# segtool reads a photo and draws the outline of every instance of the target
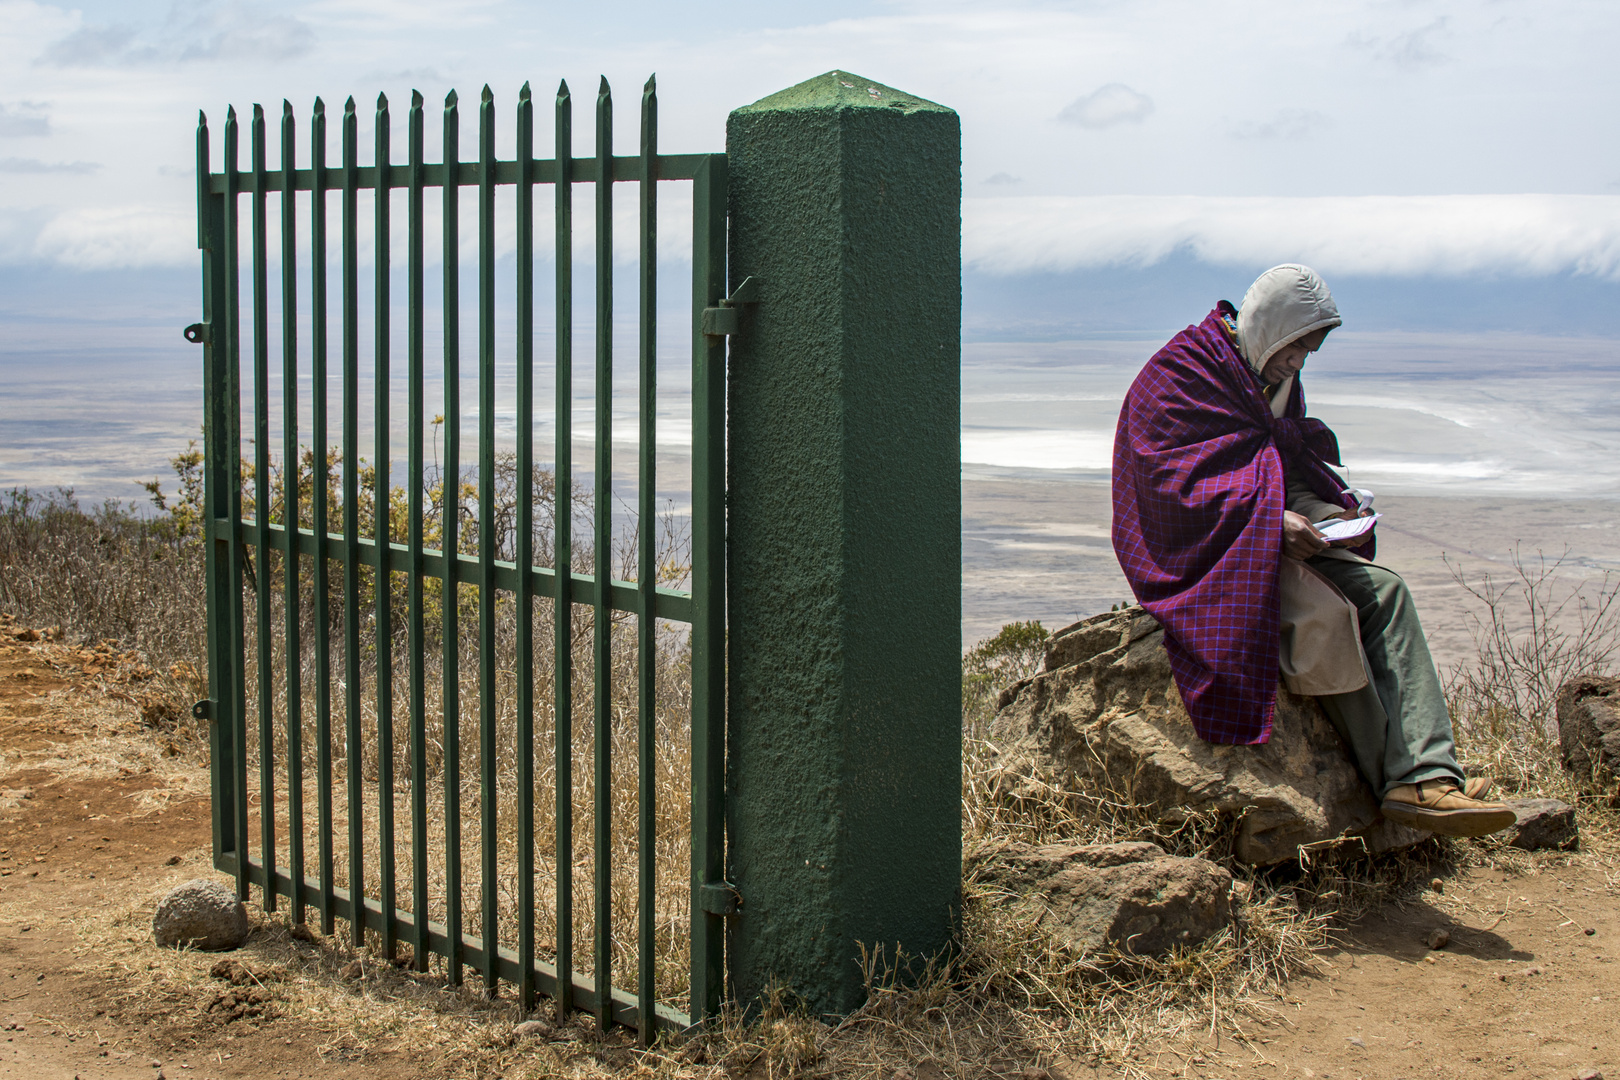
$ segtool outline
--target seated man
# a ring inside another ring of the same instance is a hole
[[[1457,763],[1448,708],[1409,592],[1399,576],[1375,563],[1372,534],[1331,545],[1311,522],[1366,513],[1328,465],[1341,465],[1336,437],[1322,422],[1308,417],[1298,372],[1341,319],[1325,283],[1307,267],[1283,264],[1260,275],[1237,310],[1223,300],[1199,325],[1186,328],[1148,361],[1127,394],[1117,427],[1113,466],[1113,544],[1137,600],[1162,624],[1177,686],[1198,735],[1211,743],[1262,744],[1270,737],[1280,670],[1290,674],[1290,686],[1312,687],[1392,821],[1448,835],[1480,836],[1512,825],[1515,813],[1499,803],[1480,801],[1491,781],[1465,779]],[[1333,619],[1295,618],[1323,605],[1341,607],[1342,645],[1321,628]],[[1291,608],[1284,647],[1282,607]]]

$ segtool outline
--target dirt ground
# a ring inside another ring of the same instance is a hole
[[[0,641],[0,1030],[0,1080],[200,1080],[245,1077],[349,1077],[579,1075],[590,1073],[690,1075],[719,1072],[643,1058],[623,1040],[595,1040],[560,1029],[530,1053],[514,1048],[511,1011],[476,1005],[425,976],[380,972],[421,996],[418,1020],[351,1036],[367,1020],[372,971],[330,940],[296,941],[282,922],[257,915],[254,939],[238,956],[256,967],[264,992],[256,1002],[210,974],[217,957],[159,951],[147,930],[154,900],[177,882],[211,874],[207,773],[188,750],[142,724],[137,704],[138,662],[57,642],[15,640],[7,628]],[[1339,946],[1322,954],[1317,974],[1290,983],[1269,1022],[1244,1025],[1248,1039],[1146,1045],[1127,1063],[1135,1074],[1211,1078],[1547,1078],[1620,1077],[1620,866],[1612,854],[1584,852],[1528,856],[1456,872],[1414,900],[1387,906],[1344,930]],[[284,995],[273,981],[292,964],[325,975],[321,996]],[[1031,1061],[1010,1074],[1030,1078],[1109,1075],[1059,1059]],[[978,1063],[917,1061],[914,1077],[979,1076]],[[1449,931],[1450,944],[1431,950],[1425,942],[1435,928]]]

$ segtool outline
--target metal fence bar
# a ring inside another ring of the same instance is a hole
[[[496,460],[494,440],[495,399],[494,248],[494,107],[492,91],[485,85],[480,102],[478,211],[479,233],[479,567],[480,710],[481,934],[486,950],[483,978],[485,994],[494,996],[497,988],[496,944],[498,940],[497,863],[494,839],[497,827],[495,758],[497,752],[495,642],[496,586],[494,564],[496,538],[494,509]]]
[[[324,101],[315,99],[311,136],[313,180],[311,210],[312,431],[313,469],[312,512],[313,537],[326,539],[329,529],[328,329],[327,320],[327,202],[326,129]],[[323,548],[314,553],[312,580],[316,676],[317,804],[318,853],[322,931],[329,936],[334,930],[333,774],[331,748],[331,666],[328,556]]]
[[[459,187],[443,187],[443,322],[444,466],[441,478],[443,535],[442,610],[442,662],[443,770],[445,829],[446,928],[450,944],[447,953],[448,978],[453,986],[462,981],[463,947],[460,756],[459,593],[454,573],[460,541],[460,494],[459,231]],[[457,94],[452,89],[445,99],[443,122],[443,152],[447,170],[455,168],[459,154],[459,115]]]
[[[357,120],[353,96],[346,100],[342,131],[342,158],[343,443],[344,633],[346,764],[349,888],[356,896],[364,893],[361,699],[359,625],[360,568],[359,549],[358,351],[357,160]],[[357,946],[364,944],[364,924],[351,919],[351,941]]]
[[[416,934],[412,943],[414,967],[418,971],[428,970],[427,911],[428,905],[426,683],[424,528],[424,442],[423,327],[424,271],[423,208],[424,102],[421,93],[413,91],[408,120],[408,343],[408,442],[407,485],[408,543],[411,565],[408,577],[408,620],[411,826],[412,854],[412,911],[416,918]]]
[[[257,676],[257,704],[259,745],[261,857],[266,867],[273,869],[276,851],[274,736],[272,668],[270,552],[267,529],[273,490],[270,464],[268,394],[268,296],[265,117],[261,106],[254,105],[251,133],[251,245],[253,304],[254,520],[263,532],[255,546],[257,564],[254,576]],[[267,913],[277,909],[275,892],[265,891],[261,903]]]
[[[655,546],[657,361],[656,346],[657,104],[655,78],[649,78],[643,90],[641,117],[641,152],[644,170],[640,185],[639,315],[640,319],[638,529],[637,580],[642,609],[637,618],[638,792],[638,933],[637,998],[640,1015],[652,1015],[656,998],[655,910],[656,882],[656,688],[655,677],[656,643],[655,590],[658,577]],[[651,1025],[641,1025],[637,1035],[643,1045],[651,1044]]]
[[[717,1013],[723,993],[723,917],[706,896],[707,885],[724,881],[725,659],[724,609],[725,587],[725,338],[702,333],[702,312],[725,296],[726,206],[726,158],[715,154],[695,177],[693,199],[693,367],[692,371],[693,483],[691,811],[692,861],[690,1013],[694,1017]]]
[[[692,180],[714,154],[659,155],[659,175],[662,180]],[[442,165],[428,164],[425,171],[425,186],[442,187],[449,181],[458,186],[476,186],[478,179],[476,162],[463,162],[449,169]],[[637,155],[611,157],[610,177],[614,183],[634,182],[641,180],[641,157]],[[267,191],[277,192],[289,186],[294,190],[310,190],[313,176],[309,170],[295,170],[290,185],[281,171],[273,172],[267,179]],[[574,183],[595,183],[600,177],[595,157],[575,162]],[[495,166],[496,186],[511,185],[516,182],[517,161],[496,161]],[[536,160],[535,177],[537,183],[556,183],[556,162],[551,160]],[[363,166],[357,172],[357,187],[367,190],[378,186],[375,168]],[[209,193],[223,193],[223,181],[218,173],[209,178]],[[406,187],[406,178],[397,174],[385,184],[392,187]]]
[[[219,722],[229,724],[235,753],[233,762],[236,872],[239,899],[248,900],[249,828],[247,773],[245,650],[243,594],[245,560],[242,547],[235,539],[241,523],[241,450],[240,231],[239,208],[241,185],[239,162],[239,124],[234,108],[227,113],[224,168],[227,178],[224,209],[226,296],[228,334],[225,343],[225,378],[226,412],[223,436],[226,452],[222,479],[225,485],[224,518],[215,518],[216,539],[221,520],[224,524],[229,582],[225,590],[225,617],[228,623],[229,655],[234,674],[229,687],[228,715]]]
[[[611,612],[609,594],[611,530],[613,261],[612,256],[612,183],[609,165],[612,149],[612,102],[610,86],[604,76],[600,82],[596,114],[597,181],[596,186],[596,308],[594,562],[595,591],[594,630],[594,841],[594,918],[595,944],[593,962],[597,1000],[598,1031],[606,1031],[611,1024],[611,879]]]
[[[292,537],[300,526],[300,475],[298,433],[297,288],[296,195],[285,191],[281,196],[281,261],[283,440],[283,519]],[[298,881],[305,877],[304,843],[300,609],[299,586],[299,554],[289,545],[283,564],[285,695],[285,734],[287,748],[288,864],[290,874]],[[291,102],[285,100],[281,128],[280,160],[283,170],[293,169],[295,160],[295,123]],[[296,893],[290,899],[290,915],[296,925],[305,921],[303,895]]]
[[[571,96],[566,81],[561,81],[555,101],[554,148],[557,180],[554,193],[555,266],[555,415],[553,545],[553,564],[558,587],[554,595],[554,637],[553,708],[555,803],[554,819],[556,876],[555,889],[557,970],[567,977],[573,970],[572,601],[564,583],[572,583],[572,182]],[[574,1004],[572,978],[563,977],[556,990],[559,1019],[565,1019]]]
[[[516,458],[515,565],[526,570],[534,565],[533,354],[533,108],[530,87],[526,81],[519,94],[516,150],[520,168],[516,194]],[[534,870],[533,637],[533,576],[521,573],[515,593],[516,621],[516,738],[518,793],[517,821],[518,997],[520,1012],[528,1014],[535,996]]]
[[[374,346],[373,395],[374,410],[373,515],[378,558],[374,580],[379,859],[377,869],[381,902],[385,913],[381,954],[391,961],[397,954],[395,853],[392,643],[392,579],[384,554],[391,538],[390,429],[390,231],[390,194],[387,186],[379,186],[374,197]],[[389,176],[391,116],[386,96],[379,93],[375,115],[374,150],[378,176]]]

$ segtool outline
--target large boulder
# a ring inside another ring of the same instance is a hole
[[[1094,953],[1110,946],[1139,955],[1158,955],[1176,946],[1197,944],[1230,923],[1231,874],[1207,859],[1169,856],[1153,843],[1136,842],[1099,845],[1054,844],[1039,846],[1006,843],[983,850],[975,858],[979,880],[1004,893],[1004,901],[1015,914],[1033,915],[1037,927],[1052,939],[1081,953]]]
[[[1415,843],[1430,835],[1383,820],[1373,791],[1356,770],[1348,749],[1314,698],[1294,695],[1279,687],[1272,737],[1262,746],[1208,744],[1197,736],[1176,690],[1159,625],[1139,607],[1097,616],[1059,631],[1049,644],[1044,671],[1003,691],[991,734],[998,753],[996,785],[1003,798],[1038,798],[1052,783],[1138,806],[1170,824],[1195,813],[1216,812],[1235,820],[1234,855],[1245,863],[1263,865],[1298,858],[1302,846],[1353,838],[1374,854]]]
[[[1594,676],[1577,679],[1561,688],[1556,698],[1556,712],[1562,755],[1566,766],[1580,783],[1596,785],[1604,794],[1616,794],[1616,777],[1620,775],[1620,679]]]
[[[247,941],[250,930],[246,909],[231,886],[215,880],[196,879],[177,886],[160,901],[153,920],[154,939],[159,946],[219,951],[238,948]]]

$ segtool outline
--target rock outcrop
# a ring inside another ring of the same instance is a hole
[[[1608,677],[1583,677],[1560,688],[1555,705],[1563,761],[1579,783],[1595,785],[1604,794],[1616,795],[1617,779],[1620,775],[1620,679]]]
[[[1230,921],[1231,874],[1207,859],[1172,857],[1152,843],[1135,842],[1098,845],[997,845],[981,851],[976,858],[980,880],[1005,893],[1005,902],[1013,913],[1033,916],[1039,929],[1059,943],[1082,953],[1094,953],[1111,946],[1138,955],[1159,955],[1179,945],[1194,945],[1224,928]]]
[[[153,935],[160,947],[189,947],[209,951],[237,949],[248,939],[250,926],[245,907],[238,899],[235,890],[222,882],[208,879],[197,879],[181,884],[166,894],[159,904],[153,919]]]
[[[1001,696],[991,735],[999,753],[997,787],[1004,797],[1038,797],[1046,784],[1054,783],[1144,807],[1167,823],[1185,819],[1191,813],[1214,811],[1235,819],[1234,853],[1243,863],[1270,864],[1296,858],[1302,846],[1356,836],[1374,854],[1414,843],[1430,835],[1383,821],[1373,792],[1357,772],[1346,746],[1314,699],[1291,694],[1279,686],[1273,734],[1264,746],[1233,746],[1205,743],[1194,731],[1174,685],[1160,626],[1139,607],[1093,617],[1054,634],[1042,672],[1009,688]]]

